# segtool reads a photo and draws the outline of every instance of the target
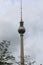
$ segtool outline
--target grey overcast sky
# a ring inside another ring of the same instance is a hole
[[[26,32],[24,36],[24,41],[25,55],[28,51],[28,54],[35,57],[37,62],[37,65],[42,63],[43,65],[43,0],[23,0],[23,18],[25,29],[26,27]],[[17,57],[19,55],[18,50],[19,52],[20,44],[19,40],[20,38],[18,33],[18,29],[20,20],[20,0],[0,0],[0,41],[4,39],[5,40],[11,40],[9,41],[13,42],[10,47],[12,51],[12,52],[15,56],[17,53]]]

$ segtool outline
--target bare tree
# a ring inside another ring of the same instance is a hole
[[[31,65],[35,63],[36,62],[34,58],[28,55],[26,55],[24,59],[25,61],[25,65]]]
[[[28,55],[25,55],[24,60],[24,65],[31,65],[37,62],[36,61],[33,57],[32,57]],[[20,61],[16,61],[15,59],[15,63],[18,65],[20,65],[21,62]],[[19,58],[20,58],[20,57],[19,56]]]
[[[1,64],[0,65],[2,64],[5,65],[9,63],[6,61],[11,60],[15,60],[15,56],[14,58],[12,54],[11,56],[10,53],[8,49],[10,44],[10,41],[4,40],[0,42],[0,62]],[[10,64],[11,64],[11,63],[10,62]]]

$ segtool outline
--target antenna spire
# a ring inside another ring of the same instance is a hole
[[[22,0],[21,1],[21,22],[22,20]]]

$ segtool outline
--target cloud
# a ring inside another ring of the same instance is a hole
[[[17,30],[14,28],[18,28],[16,27],[18,23],[19,22],[15,22],[19,19],[16,17],[17,15],[18,10],[17,12],[18,8],[16,7],[17,5],[16,3],[14,7],[12,4],[11,5],[8,0],[8,2],[6,0],[5,2],[2,2],[4,3],[0,5],[1,9],[0,14],[0,36],[1,34],[0,38],[1,40],[1,36],[3,40],[5,36],[6,38],[6,39],[10,37],[11,36],[12,38],[13,34],[15,36],[14,32],[15,34]],[[9,3],[9,6],[8,4],[8,3]],[[7,3],[7,4],[6,4],[6,3]]]

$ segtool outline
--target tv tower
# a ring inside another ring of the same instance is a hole
[[[23,41],[23,37],[25,32],[24,23],[22,17],[22,0],[21,1],[21,16],[20,25],[18,31],[20,35],[20,65],[24,65],[24,50]]]

